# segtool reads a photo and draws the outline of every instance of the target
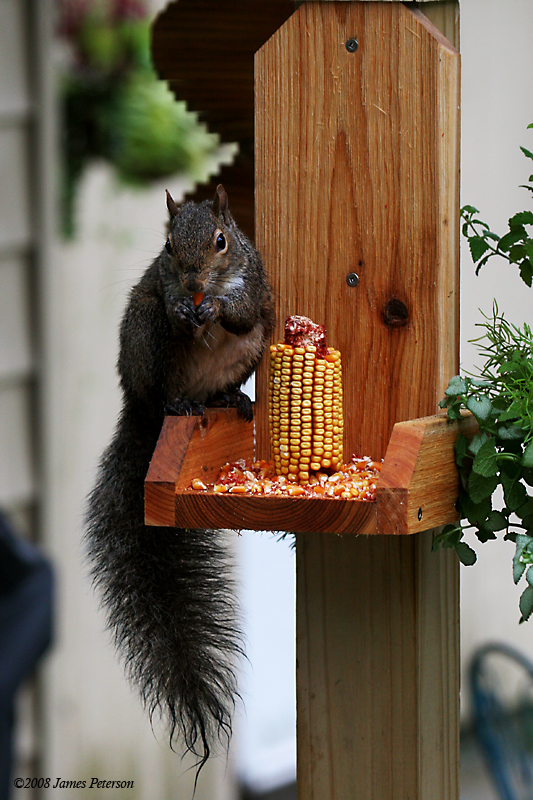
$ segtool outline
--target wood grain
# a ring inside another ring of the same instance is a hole
[[[256,54],[256,238],[275,292],[278,322],[272,341],[282,339],[283,322],[288,314],[304,314],[326,326],[330,343],[342,351],[345,406],[345,453],[383,457],[395,422],[434,413],[449,378],[457,371],[458,312],[458,146],[458,53],[420,12],[412,12],[402,4],[356,2],[343,4],[313,3],[303,5]],[[258,376],[257,407],[258,455],[269,453],[266,400],[267,364],[262,364]],[[360,45],[356,53],[348,53],[344,42],[355,35]],[[361,279],[356,289],[347,286],[346,275],[355,271]],[[394,311],[405,307],[406,320]]]
[[[395,424],[388,447],[377,490],[377,529],[379,533],[388,535],[414,533],[456,521],[457,517],[455,503],[459,495],[459,476],[455,461],[455,442],[459,433],[472,437],[477,430],[477,422],[471,414],[465,416],[461,422],[450,422],[445,414]]]
[[[298,797],[307,800],[335,799],[358,800],[455,800],[458,796],[458,713],[459,707],[458,562],[448,550],[431,554],[431,531],[408,537],[332,537],[310,534],[297,536],[297,615]]]
[[[175,488],[193,431],[198,422],[198,418],[192,417],[186,417],[166,416],[163,425],[145,480],[145,524],[150,525],[175,526]]]
[[[346,502],[321,498],[308,498],[303,501],[299,498],[266,496],[253,497],[235,494],[214,494],[210,492],[178,492],[175,497],[175,515],[181,527],[197,526],[222,528],[296,532],[307,531],[324,531],[330,534],[349,533],[354,534],[374,534],[376,530],[376,507],[374,502]]]
[[[239,495],[190,491],[192,478],[199,478],[210,484],[215,482],[220,469],[226,462],[254,458],[253,427],[239,418],[234,410],[209,410],[204,417],[167,417],[148,472],[145,485],[145,518],[147,524],[183,527],[225,527],[231,529],[274,530],[296,532],[321,532],[337,534],[357,534],[405,535],[456,520],[457,514],[454,505],[458,495],[459,477],[455,462],[454,442],[460,431],[471,438],[477,429],[475,418],[468,414],[460,423],[450,423],[443,414],[395,424],[378,483],[376,503],[338,499]]]
[[[327,326],[330,344],[342,350],[345,408],[345,452],[383,457],[395,423],[434,414],[448,380],[458,368],[458,295],[459,55],[425,16],[399,3],[305,3],[256,54],[256,239],[277,295],[278,327],[272,339],[278,340],[287,314],[302,313]],[[298,797],[302,800],[397,800],[456,800],[458,789],[457,563],[446,553],[431,554],[431,532],[411,536],[337,537],[307,534],[297,535],[297,591]],[[258,379],[258,454],[268,453],[265,364]],[[424,456],[424,435],[417,430],[404,447]],[[407,530],[408,487],[398,487],[404,496],[402,532]],[[361,278],[355,290],[345,280],[350,271]],[[353,54],[344,45],[353,36],[360,46]],[[418,455],[408,464],[411,477],[415,476]]]

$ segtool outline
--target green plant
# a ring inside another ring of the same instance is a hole
[[[187,170],[194,171],[205,157],[217,147],[219,137],[209,133],[198,122],[197,115],[188,111],[184,102],[178,102],[164,81],[159,80],[151,65],[150,46],[150,20],[145,0],[60,0],[60,33],[68,45],[68,67],[62,76],[61,89],[63,131],[63,177],[62,194],[63,232],[67,237],[74,233],[73,205],[78,180],[91,159],[104,159],[113,165],[118,176],[127,184],[139,186],[153,180]]]
[[[451,419],[458,419],[464,409],[476,416],[479,430],[470,442],[463,434],[459,436],[454,447],[461,480],[460,494],[457,506],[461,521],[456,525],[447,525],[434,538],[434,550],[440,546],[454,548],[463,564],[470,565],[476,562],[476,553],[462,538],[465,530],[472,528],[481,543],[496,538],[496,533],[504,531],[504,538],[515,542],[516,547],[513,563],[513,577],[516,584],[525,577],[526,586],[520,597],[521,621],[527,620],[533,612],[533,497],[527,489],[533,485],[533,335],[529,325],[517,326],[508,322],[494,301],[492,316],[485,316],[479,326],[485,331],[475,342],[484,361],[476,376],[454,376],[450,381],[440,405]],[[531,288],[533,276],[533,242],[528,229],[533,223],[533,211],[520,211],[509,219],[509,229],[501,238],[476,216],[480,212],[469,204],[461,209],[463,235],[467,238],[477,274],[492,256],[499,256],[518,267],[520,278]],[[533,153],[522,146],[524,156],[533,160]],[[533,174],[525,189],[533,192]],[[501,502],[495,501],[496,492],[501,492]]]

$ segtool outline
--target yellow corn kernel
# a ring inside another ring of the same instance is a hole
[[[325,358],[316,358],[316,346],[294,347],[280,343],[270,348],[269,405],[268,411],[271,434],[271,447],[275,473],[285,476],[291,484],[309,482],[315,472],[337,466],[342,463],[342,378],[340,352],[330,347]]]

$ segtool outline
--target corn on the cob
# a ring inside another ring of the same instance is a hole
[[[308,343],[303,346],[281,343],[271,346],[270,352],[269,415],[273,464],[277,474],[286,476],[288,481],[295,483],[307,483],[312,472],[327,469],[336,470],[343,462],[342,440],[343,434],[341,357],[339,351],[326,347],[324,339],[316,345]],[[294,324],[291,331],[294,340]],[[307,321],[311,327],[318,327]]]

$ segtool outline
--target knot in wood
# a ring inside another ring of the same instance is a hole
[[[403,301],[398,298],[393,296],[384,306],[382,312],[382,319],[386,326],[393,328],[404,327],[409,321],[409,310]]]

